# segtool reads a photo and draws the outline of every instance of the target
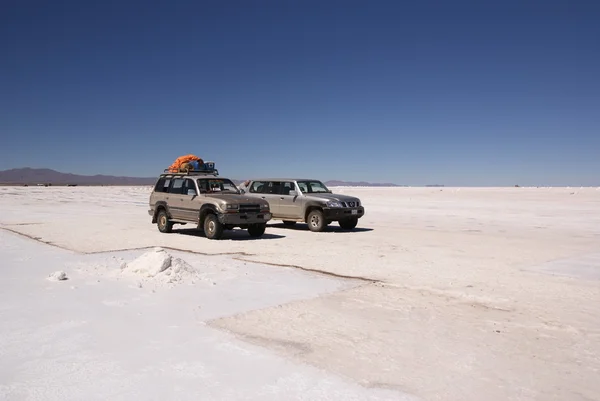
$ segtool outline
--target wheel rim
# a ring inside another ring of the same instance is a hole
[[[215,225],[214,221],[209,221],[208,228],[209,233],[211,233],[212,234],[215,230]]]
[[[311,225],[314,227],[318,227],[320,224],[320,219],[318,215],[312,215],[311,218]]]
[[[165,227],[166,225],[166,216],[162,215],[159,220],[159,223],[161,227]]]

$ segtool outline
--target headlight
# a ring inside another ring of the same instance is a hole
[[[235,204],[227,204],[226,207],[227,210],[235,210],[239,209],[239,205]]]
[[[330,208],[341,208],[342,206],[340,202],[336,201],[330,201],[326,203],[326,206]]]
[[[270,210],[270,206],[268,203],[266,204],[261,205],[261,210],[264,211],[268,211]]]

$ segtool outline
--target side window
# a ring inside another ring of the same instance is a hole
[[[268,185],[267,193],[270,194],[280,194],[281,188],[281,182],[269,182]]]
[[[265,182],[256,181],[254,182],[253,182],[251,188],[250,186],[249,192],[254,193],[264,193],[266,188]]]
[[[173,181],[173,183],[169,190],[169,193],[174,194],[182,194],[182,190],[184,182],[184,179],[180,178],[175,178]]]
[[[306,184],[307,183],[302,182],[298,182],[299,189],[304,193],[306,193],[308,192],[308,188]]]
[[[186,195],[193,196],[197,195],[196,189],[193,180],[189,179],[186,179],[184,183],[183,190],[183,194]]]
[[[284,182],[283,185],[283,189],[282,194],[285,195],[289,195],[290,193],[290,191],[295,190],[295,187],[293,182]]]

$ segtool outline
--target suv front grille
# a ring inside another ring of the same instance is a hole
[[[353,202],[355,201],[351,201],[349,202],[341,202],[342,206],[345,207],[349,207],[353,208],[354,207],[358,207],[360,206],[360,202],[359,201]]]
[[[242,213],[259,213],[261,209],[260,205],[258,204],[240,204],[239,208],[239,212]]]

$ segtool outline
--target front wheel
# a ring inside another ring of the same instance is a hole
[[[264,233],[266,229],[266,224],[262,224],[258,223],[260,224],[252,224],[248,226],[248,232],[250,236],[256,238],[261,237]]]
[[[204,223],[204,230],[205,234],[208,239],[221,239],[223,232],[223,225],[219,221],[215,214],[210,214],[205,217]]]
[[[314,232],[320,232],[324,230],[327,225],[327,223],[321,210],[312,210],[308,215],[307,221],[309,229]]]
[[[358,218],[350,218],[348,219],[341,220],[340,219],[339,224],[341,228],[346,230],[350,230],[354,229],[357,225],[358,221]]]

